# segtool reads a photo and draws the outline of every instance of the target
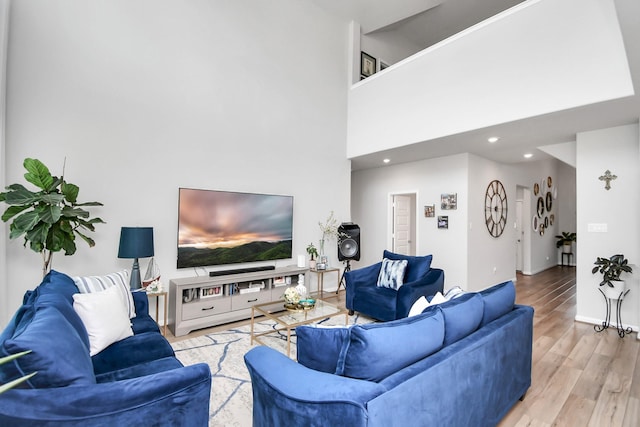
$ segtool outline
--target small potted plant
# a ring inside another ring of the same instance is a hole
[[[632,267],[628,265],[628,261],[623,254],[617,254],[608,258],[604,257],[597,257],[592,270],[592,274],[599,272],[602,274],[603,278],[599,285],[601,287],[605,286],[604,291],[606,297],[612,299],[619,299],[625,290],[625,282],[620,277],[623,272],[632,273]]]
[[[556,235],[555,238],[557,239],[556,243],[556,247],[558,248],[562,247],[564,253],[571,253],[572,243],[577,240],[577,236],[575,232],[561,232],[561,235]]]
[[[316,265],[316,260],[314,259],[318,256],[318,252],[316,248],[313,243],[311,243],[307,246],[306,250],[310,257],[310,267],[311,269],[315,269]]]

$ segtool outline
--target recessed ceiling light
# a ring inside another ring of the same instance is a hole
[[[385,163],[385,164],[390,162],[390,159],[386,158],[382,161]]]
[[[527,159],[532,157],[534,155],[531,153],[528,153],[524,154],[524,157],[527,158]]]
[[[500,138],[495,136],[493,137],[488,138],[488,142],[490,143],[494,143],[498,141]]]

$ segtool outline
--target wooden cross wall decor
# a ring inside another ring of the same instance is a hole
[[[598,180],[604,181],[606,182],[605,187],[606,190],[610,190],[611,187],[610,184],[611,181],[616,179],[617,177],[616,175],[612,175],[610,171],[611,170],[606,170],[604,174],[605,175],[600,176]]]

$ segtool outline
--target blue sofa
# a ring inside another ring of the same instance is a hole
[[[89,356],[89,339],[82,321],[73,309],[73,295],[79,291],[73,280],[62,273],[51,271],[36,289],[25,294],[24,302],[0,336],[0,357],[27,349],[32,352],[0,367],[0,384],[36,370],[37,374],[19,388],[12,389],[0,395],[0,426],[112,426],[135,425],[174,426],[206,426],[208,422],[211,375],[207,364],[199,364],[185,367],[175,357],[172,348],[148,313],[148,298],[144,292],[133,292],[136,315],[131,321],[134,335],[112,344],[94,356]]]
[[[422,256],[407,256],[393,253],[385,250],[383,254],[383,259],[396,260],[407,260],[407,264],[404,274],[404,283],[398,290],[385,287],[376,286],[382,265],[382,262],[345,273],[346,300],[345,305],[351,315],[356,311],[378,320],[385,321],[406,318],[414,302],[423,296],[427,297],[443,291],[444,283],[444,271],[436,268],[431,268],[432,255]]]
[[[515,289],[512,282],[506,282],[479,293],[468,293],[440,305],[428,307],[422,314],[394,321],[354,326],[347,328],[300,327],[296,329],[298,344],[298,363],[273,349],[264,346],[252,348],[244,358],[253,382],[253,426],[317,426],[340,425],[353,427],[362,426],[437,426],[458,427],[496,426],[518,400],[523,398],[531,383],[533,308],[515,304]]]

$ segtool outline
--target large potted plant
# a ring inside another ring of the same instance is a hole
[[[575,232],[561,232],[561,235],[556,235],[555,238],[557,239],[556,243],[556,247],[558,248],[562,247],[564,253],[571,253],[572,243],[577,240],[577,236]]]
[[[625,282],[621,279],[621,275],[623,272],[632,273],[632,267],[628,265],[628,261],[623,254],[617,254],[608,258],[604,257],[596,257],[595,265],[592,269],[592,274],[599,272],[602,274],[602,280],[599,284],[600,287],[604,287],[604,292],[606,297],[612,299],[619,299],[625,290]]]
[[[22,163],[27,172],[23,175],[27,181],[40,189],[34,192],[19,184],[13,184],[6,187],[7,192],[0,192],[0,200],[9,205],[1,218],[5,223],[14,217],[10,225],[10,239],[15,239],[24,235],[24,247],[28,244],[32,250],[42,255],[43,263],[42,271],[44,277],[51,268],[52,257],[55,252],[64,251],[65,255],[73,255],[76,251],[75,237],[79,236],[92,248],[95,244],[94,240],[85,234],[86,231],[95,231],[94,224],[105,222],[99,218],[90,218],[90,213],[82,207],[103,205],[98,202],[77,203],[79,187],[64,180],[64,167],[62,177],[52,176],[48,168],[40,160],[28,158]]]

